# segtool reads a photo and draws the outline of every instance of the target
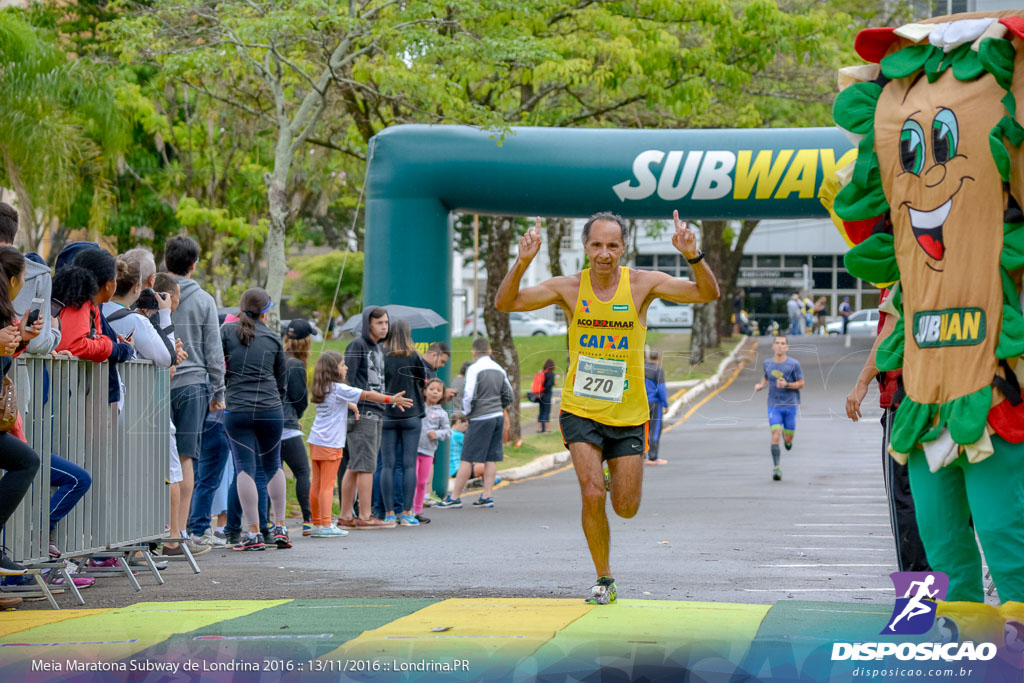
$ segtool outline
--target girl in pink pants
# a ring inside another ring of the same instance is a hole
[[[421,514],[438,442],[449,439],[451,435],[450,421],[446,412],[440,405],[445,389],[443,382],[435,377],[429,381],[424,389],[426,408],[422,423],[422,429],[418,446],[415,496],[412,512],[420,523],[426,523],[430,521]]]

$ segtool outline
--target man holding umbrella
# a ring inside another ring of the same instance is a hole
[[[341,516],[339,526],[352,529],[394,528],[395,524],[377,520],[370,517],[373,473],[376,469],[382,435],[384,412],[382,405],[370,402],[360,402],[358,419],[351,421],[347,437],[348,460],[341,486]],[[365,391],[384,392],[384,357],[381,341],[388,335],[389,319],[386,308],[373,306],[364,310],[361,317],[362,333],[349,344],[345,352],[345,363],[348,367],[347,384]],[[353,518],[353,505],[357,489],[361,508],[359,518]]]

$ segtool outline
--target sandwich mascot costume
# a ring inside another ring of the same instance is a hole
[[[881,371],[901,369],[905,396],[893,419],[890,456],[907,465],[919,528],[931,568],[949,575],[949,590],[937,611],[951,638],[989,638],[1018,648],[1024,641],[1024,404],[1024,320],[1021,297],[1024,254],[1024,11],[1005,11],[940,17],[896,28],[873,28],[860,31],[854,47],[867,64],[841,69],[833,119],[857,144],[856,160],[823,185],[822,200],[852,247],[845,257],[846,268],[855,277],[893,289],[885,310],[899,317],[894,330],[879,346],[875,363]],[[976,532],[1002,604],[999,609],[985,604],[982,567]]]

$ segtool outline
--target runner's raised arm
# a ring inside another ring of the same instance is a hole
[[[521,279],[532,261],[539,252],[542,241],[540,230],[541,218],[537,217],[536,224],[519,241],[519,254],[512,267],[503,279],[495,297],[496,308],[504,312],[536,310],[554,304],[560,305],[565,309],[564,297],[559,293],[560,280],[569,280],[569,278],[552,278],[538,285],[519,290]]]
[[[673,214],[675,229],[672,239],[672,244],[687,260],[693,272],[694,281],[675,278],[665,273],[653,271],[644,271],[644,277],[650,279],[651,288],[647,303],[656,298],[660,298],[677,303],[704,303],[716,300],[721,296],[716,278],[708,266],[703,253],[697,249],[696,235],[689,227],[685,221],[680,221],[677,209]]]

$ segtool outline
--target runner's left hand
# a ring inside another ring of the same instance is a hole
[[[672,245],[688,259],[696,258],[698,254],[696,233],[691,229],[686,221],[680,220],[678,210],[674,210],[673,216],[675,231],[672,237]]]
[[[778,389],[785,389],[786,387],[786,381],[782,378],[778,378],[777,381],[776,385]]]

